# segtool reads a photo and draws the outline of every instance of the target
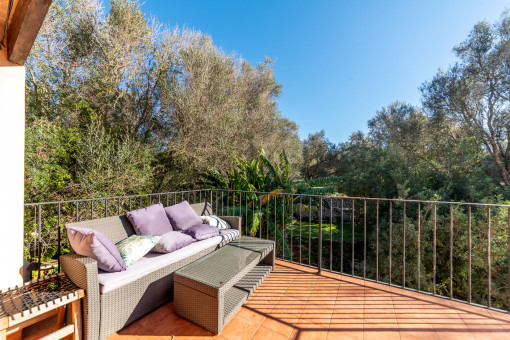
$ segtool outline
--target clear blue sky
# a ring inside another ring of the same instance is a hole
[[[434,75],[438,68],[446,68],[455,61],[451,48],[466,39],[474,23],[485,19],[493,23],[506,8],[510,7],[510,2],[497,0],[461,1],[361,1],[333,0],[329,1],[247,0],[147,0],[142,6],[143,11],[156,17],[161,23],[172,26],[185,26],[199,30],[211,36],[214,42],[228,52],[235,51],[251,63],[262,61],[266,55],[275,60],[275,77],[283,86],[283,94],[278,104],[283,115],[297,122],[302,139],[309,134],[324,129],[328,138],[335,143],[346,141],[353,131],[366,131],[366,122],[381,108],[396,100],[406,101],[416,105],[420,104],[419,86]]]

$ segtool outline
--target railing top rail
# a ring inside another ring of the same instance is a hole
[[[131,198],[146,197],[150,196],[165,195],[180,193],[196,192],[212,190],[210,189],[194,189],[192,190],[186,190],[167,192],[144,194],[131,195],[119,196],[104,197],[92,198],[83,199],[67,200],[56,201],[46,202],[28,203],[24,204],[25,207],[30,206],[46,205],[53,204],[61,204],[74,203],[104,200],[120,199]]]
[[[145,194],[117,196],[81,199],[44,202],[28,203],[24,204],[25,207],[55,204],[63,204],[96,201],[107,200],[146,197],[150,197],[153,196],[196,192],[207,191],[209,190],[242,193],[261,194],[267,194],[291,196],[296,196],[318,198],[339,199],[356,200],[367,200],[380,201],[399,202],[414,203],[437,204],[446,204],[470,206],[497,207],[503,207],[510,208],[509,204],[480,203],[468,202],[442,201],[420,200],[407,199],[383,198],[348,196],[339,196],[317,195],[307,194],[287,193],[283,192],[279,193],[272,192],[258,191],[234,190],[230,189],[194,189],[192,190],[186,190]]]
[[[469,202],[442,201],[421,200],[405,199],[376,198],[370,197],[344,196],[313,195],[309,194],[305,194],[287,193],[283,192],[279,193],[272,192],[254,191],[239,190],[223,189],[210,189],[212,190],[219,191],[236,192],[258,194],[265,194],[295,196],[309,197],[320,198],[345,199],[366,200],[385,201],[398,202],[415,203],[438,204],[450,204],[457,205],[476,206],[480,206],[505,207],[510,208],[510,204],[479,203]]]

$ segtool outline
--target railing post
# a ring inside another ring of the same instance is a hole
[[[508,250],[508,257],[510,260],[510,207],[508,207],[507,210],[508,223],[507,224],[507,232],[508,238],[507,236]],[[510,262],[509,260],[508,267],[508,276],[507,289],[509,289],[510,290]],[[509,310],[510,312],[510,291],[508,295],[507,297],[508,301],[507,302],[507,310]]]
[[[491,280],[491,213],[490,208],[491,207],[487,206],[487,218],[488,222],[487,233],[488,238],[487,241],[487,268],[488,272],[487,279],[488,290],[487,301],[487,306],[490,310],[491,306],[492,287]]]
[[[366,209],[367,211],[366,204],[366,200],[364,200],[364,225],[363,251],[363,279],[367,278],[366,277],[366,255],[367,251],[366,242],[366,229],[367,225],[366,220],[367,220],[366,215]],[[405,258],[405,246],[404,247],[404,260]],[[405,241],[404,240],[404,245],[405,245]]]
[[[311,196],[309,196],[308,214],[309,219],[308,244],[308,265],[311,266]]]
[[[377,200],[376,203],[376,282],[379,281],[379,200]]]
[[[38,279],[40,278],[41,270],[42,251],[41,246],[42,248],[42,239],[41,235],[42,229],[42,224],[41,217],[42,211],[40,203],[38,206],[38,241],[37,239],[38,245]]]
[[[418,203],[418,222],[417,249],[418,254],[417,265],[417,290],[420,291],[421,279],[421,206],[419,201]]]
[[[322,271],[322,211],[323,205],[322,196],[320,196],[319,199],[319,210],[318,214],[319,224],[318,247],[318,274],[320,275]]]
[[[389,281],[389,285],[393,284],[392,283],[392,202],[390,199],[389,206]]]
[[[449,298],[453,300],[453,225],[454,221],[453,212],[453,206],[454,205],[450,204],[450,231],[449,258],[450,265],[449,282],[449,286],[450,284],[449,291]]]
[[[433,295],[436,295],[436,257],[437,237],[437,206],[435,203],[433,206]]]
[[[406,202],[403,202],[403,265],[402,269],[403,267],[402,275],[403,273],[402,280],[402,288],[405,288],[406,276]]]
[[[61,203],[58,203],[58,244],[57,249],[58,247],[57,254],[57,262],[58,264],[57,269],[57,273],[60,273],[60,264],[61,246]]]
[[[303,211],[302,200],[302,196],[300,196],[299,211],[299,263],[302,264],[302,215]],[[510,234],[510,230],[509,228],[509,232]],[[510,279],[509,277],[509,281],[510,283]]]
[[[472,244],[472,237],[471,212],[471,205],[469,205],[468,208],[468,303],[471,304],[472,294],[472,289],[471,270],[472,264],[471,262],[472,258],[471,254]],[[509,283],[510,281],[510,271],[509,273]],[[509,256],[510,254],[510,247],[509,249]],[[510,243],[510,237],[508,240],[509,240]]]
[[[343,267],[344,247],[344,222],[344,200],[342,197],[341,202],[341,218],[340,216],[341,222],[341,237],[341,241],[340,247],[341,245],[340,266],[340,272],[343,273]]]

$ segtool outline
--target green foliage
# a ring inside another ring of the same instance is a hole
[[[244,194],[231,194],[227,192],[225,196],[221,197],[222,205],[228,205],[226,209],[227,213],[237,216],[244,216],[246,224],[246,232],[252,235],[269,235],[276,241],[277,251],[288,260],[291,253],[288,239],[283,235],[288,233],[292,227],[294,216],[290,211],[282,207],[298,203],[298,196],[284,195],[289,193],[298,194],[330,194],[336,191],[336,185],[341,181],[339,177],[316,178],[307,182],[303,179],[292,181],[290,177],[290,166],[285,151],[280,154],[278,162],[271,162],[266,156],[264,151],[261,147],[256,157],[251,160],[239,157],[234,158],[236,167],[227,179],[217,172],[213,172],[207,176],[207,187],[249,192]],[[264,194],[255,194],[259,192]]]
[[[502,15],[500,20],[491,26],[486,20],[476,24],[466,40],[453,49],[459,61],[445,71],[440,70],[430,82],[425,82],[421,88],[424,107],[435,120],[442,121],[451,121],[455,124],[461,126],[475,136],[488,154],[497,170],[500,183],[510,188],[510,118],[508,88],[508,82],[510,71],[509,55],[510,51],[509,39],[510,35],[510,12],[506,11]]]
[[[58,200],[77,196],[82,197],[107,196],[134,193],[150,192],[153,184],[153,173],[152,166],[154,159],[154,150],[152,146],[132,138],[120,139],[97,124],[93,123],[87,130],[81,132],[76,128],[67,128],[57,123],[51,123],[44,119],[39,119],[26,128],[25,159],[25,201],[30,202],[36,202]]]
[[[405,103],[396,102],[381,110],[369,123],[369,134],[356,133],[352,135],[350,141],[339,145],[337,149],[339,160],[336,164],[336,172],[343,180],[339,187],[340,192],[350,196],[444,200],[478,202],[490,197],[496,202],[509,193],[507,189],[499,185],[497,177],[497,170],[488,158],[478,138],[470,134],[468,130],[451,122],[432,119],[421,110]]]
[[[303,179],[291,180],[289,162],[286,153],[282,152],[279,156],[279,163],[271,162],[266,156],[263,148],[259,148],[258,154],[250,161],[244,158],[238,157],[233,157],[236,167],[228,178],[224,178],[219,172],[213,171],[207,175],[207,184],[209,187],[235,190],[265,192],[280,192],[302,194],[306,193],[311,194],[315,192],[322,194],[330,194],[336,192],[336,185],[342,181],[338,176],[332,176],[312,179],[307,181]]]
[[[153,175],[152,164],[154,160],[154,150],[152,146],[134,138],[120,139],[97,124],[93,123],[87,131],[79,138],[76,165],[81,171],[76,174],[76,180],[86,191],[94,195],[105,196],[140,193],[147,193],[151,191],[153,183]]]
[[[335,165],[337,161],[338,153],[335,144],[331,143],[326,137],[323,129],[319,133],[311,134],[303,142],[303,164],[301,170],[301,174],[304,178],[309,179],[320,177],[325,177],[333,175],[335,171]]]
[[[302,222],[300,227],[299,221],[294,221],[291,227],[293,237],[299,236],[301,228],[301,236],[303,240],[309,237],[309,234],[312,239],[317,239],[319,234],[319,224],[315,222],[310,223],[307,221]],[[328,241],[331,239],[335,241],[341,241],[341,226],[337,223],[332,223],[331,225],[328,223],[323,223],[322,228],[322,238],[324,242]],[[343,234],[343,239],[347,241],[352,239],[352,225],[348,223],[344,223]],[[355,236],[355,241],[363,241],[363,230],[360,228],[356,228],[354,238]]]
[[[203,172],[210,169],[218,170],[224,175],[235,167],[232,155],[251,158],[262,145],[268,150],[268,158],[273,160],[286,148],[292,157],[286,167],[295,172],[301,159],[301,145],[295,123],[281,116],[277,102],[282,90],[273,73],[273,62],[268,58],[254,66],[233,54],[225,53],[205,34],[187,29],[168,29],[143,13],[137,0],[110,0],[107,11],[100,0],[56,0],[52,5],[27,61],[26,87],[27,129],[34,129],[27,134],[27,176],[32,183],[27,188],[27,201],[150,192],[195,187]],[[47,153],[44,148],[57,149],[61,154]],[[43,138],[35,138],[35,134],[44,132]]]
[[[62,198],[69,190],[73,183],[76,160],[77,145],[79,138],[79,132],[75,129],[67,129],[42,119],[35,124],[26,128],[25,157],[25,201],[42,201]]]

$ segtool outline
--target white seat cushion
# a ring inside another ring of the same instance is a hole
[[[98,269],[98,278],[100,286],[100,291],[102,295],[132,282],[141,277],[173,263],[177,262],[208,248],[220,244],[226,244],[239,236],[239,231],[234,229],[227,230],[222,230],[220,235],[204,240],[193,243],[185,247],[168,254],[163,254],[150,252],[130,266],[125,271],[117,272],[106,272]]]

